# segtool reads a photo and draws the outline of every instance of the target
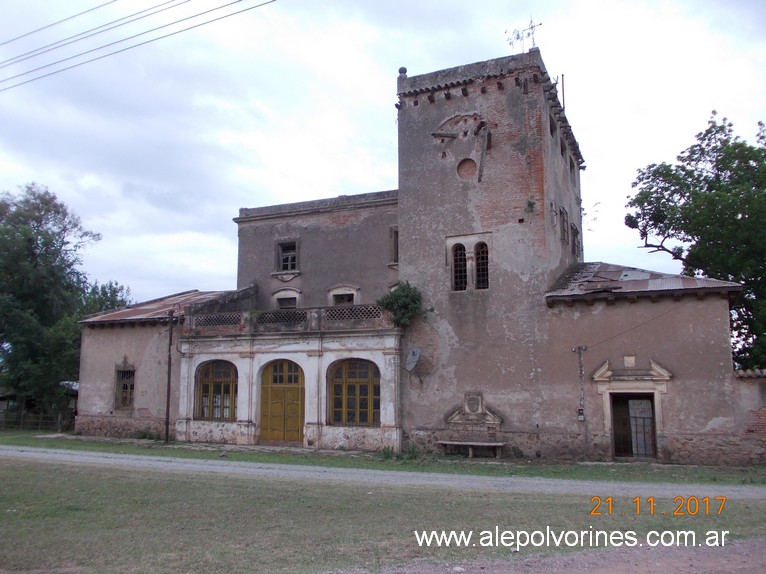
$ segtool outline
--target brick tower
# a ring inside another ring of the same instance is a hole
[[[411,332],[403,350],[418,349],[422,358],[403,386],[403,423],[410,436],[429,444],[450,431],[446,419],[468,393],[477,393],[488,409],[500,409],[506,428],[533,425],[531,403],[540,400],[540,365],[548,336],[544,293],[569,265],[582,260],[580,176],[583,160],[538,48],[526,53],[411,77],[403,67],[398,78],[399,172],[399,278],[420,288],[429,311],[426,321]],[[525,412],[518,412],[512,405],[526,404]]]

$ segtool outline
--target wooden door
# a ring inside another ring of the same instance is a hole
[[[262,381],[261,404],[261,439],[266,441],[289,442],[303,442],[304,412],[304,401],[305,393],[303,372],[297,364],[286,360],[279,360],[269,364],[264,371]]]

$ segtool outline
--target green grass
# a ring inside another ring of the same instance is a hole
[[[509,558],[510,550],[504,547],[421,548],[416,544],[413,530],[473,530],[477,538],[485,530],[574,530],[634,530],[639,537],[649,530],[690,529],[701,535],[709,530],[729,530],[731,539],[766,536],[766,500],[729,500],[722,515],[665,517],[660,512],[675,507],[670,500],[656,499],[656,516],[620,514],[620,510],[633,508],[630,499],[615,499],[613,516],[592,517],[590,495],[539,495],[479,492],[449,490],[433,487],[389,487],[302,482],[282,479],[234,477],[140,471],[4,459],[0,471],[0,569],[50,571],[60,569],[80,573],[251,573],[315,573],[355,567],[372,572],[419,560],[435,561]]]
[[[665,465],[650,463],[578,463],[558,464],[520,459],[470,459],[452,456],[448,457],[411,452],[398,456],[379,453],[351,453],[343,452],[325,453],[308,450],[287,452],[229,448],[219,445],[199,445],[146,440],[140,441],[99,440],[73,436],[48,438],[36,432],[0,431],[0,444],[30,447],[51,448],[209,459],[224,457],[236,461],[387,470],[504,476],[535,477],[588,480],[651,482],[678,482],[732,484],[766,484],[766,466],[732,467]]]

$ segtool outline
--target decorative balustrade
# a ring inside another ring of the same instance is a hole
[[[377,305],[350,305],[331,307],[284,309],[268,311],[243,311],[191,314],[185,324],[184,331],[186,335],[199,336],[232,335],[239,334],[273,332],[297,332],[382,329],[395,328],[389,314]]]

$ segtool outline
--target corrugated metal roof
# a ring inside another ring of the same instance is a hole
[[[208,301],[220,297],[229,292],[223,291],[203,292],[192,290],[145,302],[137,303],[121,309],[107,312],[85,318],[80,324],[93,326],[114,323],[147,322],[156,322],[167,318],[169,310],[174,309],[176,317],[183,316],[185,307],[192,304]]]
[[[561,275],[550,291],[546,295],[546,299],[550,301],[575,299],[608,298],[623,296],[652,296],[662,294],[682,294],[692,292],[710,292],[727,293],[741,291],[741,284],[726,281],[662,273],[601,262],[575,264]]]

